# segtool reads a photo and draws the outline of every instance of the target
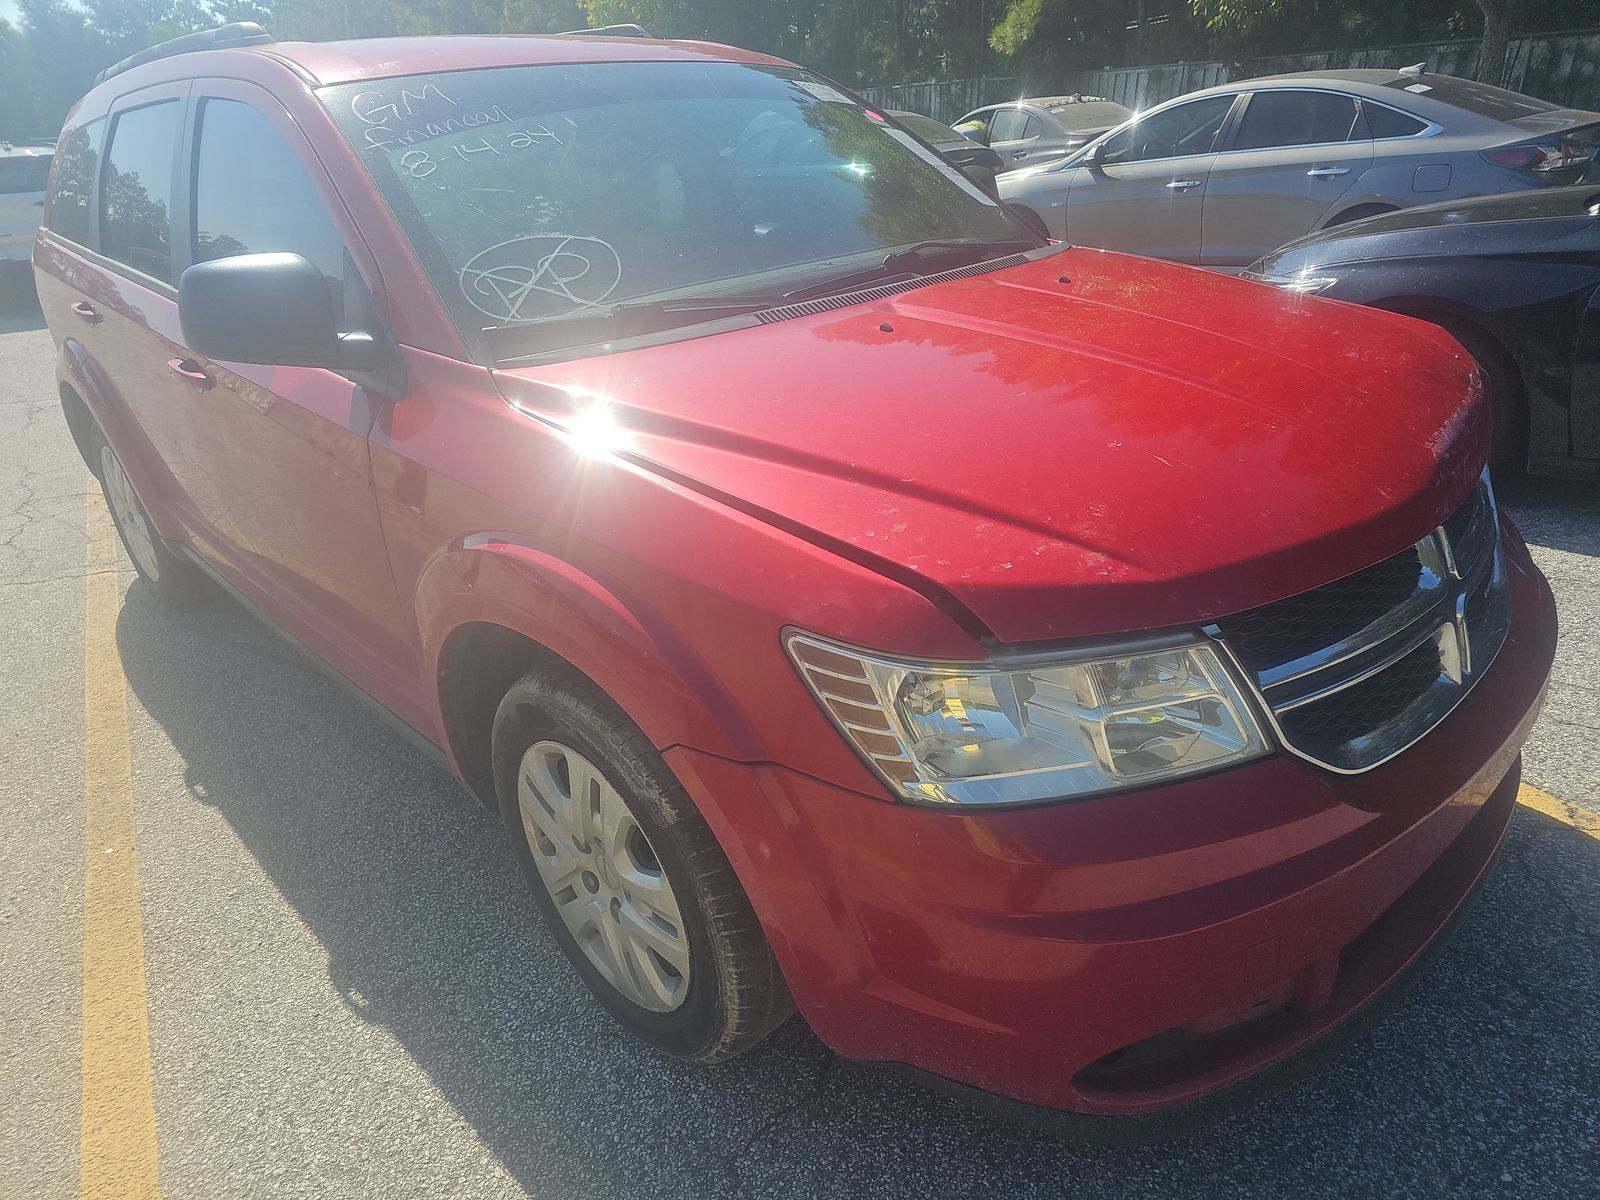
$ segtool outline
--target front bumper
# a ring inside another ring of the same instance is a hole
[[[1499,657],[1448,719],[1403,755],[1363,775],[1337,776],[1285,756],[1144,792],[1006,812],[937,811],[872,801],[786,768],[733,763],[678,747],[666,756],[710,820],[751,895],[803,1014],[822,1039],[847,1058],[902,1064],[1007,1099],[1083,1114],[1137,1116],[1192,1103],[1290,1057],[1366,1006],[1426,950],[1483,876],[1503,836],[1516,797],[1516,759],[1538,709],[1555,649],[1554,599],[1508,523],[1505,554],[1512,578],[1513,624]]]

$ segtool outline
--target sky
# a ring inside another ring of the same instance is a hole
[[[16,0],[0,0],[0,17],[10,21],[16,23],[18,12]]]

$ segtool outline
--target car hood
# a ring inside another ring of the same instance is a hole
[[[1416,541],[1467,497],[1487,452],[1488,424],[1474,370],[1455,342],[1429,325],[1377,311],[1303,297],[1197,269],[1076,248],[1037,262],[836,308],[813,301],[809,314],[672,344],[554,365],[496,371],[503,392],[517,407],[556,424],[591,423],[595,405],[606,406],[607,442],[619,455],[921,589],[947,607],[954,601],[1001,642],[1061,639],[1197,623],[1308,589],[1367,566]]]
[[[1562,188],[1541,189],[1406,208],[1314,232],[1265,255],[1248,269],[1251,274],[1280,277],[1345,263],[1369,263],[1388,258],[1462,254],[1549,252],[1549,245],[1578,231],[1585,233],[1584,242],[1595,243],[1595,208],[1600,205],[1600,186],[1592,183]]]

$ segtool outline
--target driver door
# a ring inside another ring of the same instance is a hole
[[[1070,242],[1189,263],[1201,261],[1203,200],[1219,140],[1237,99],[1232,95],[1206,97],[1160,109],[1128,125],[1102,143],[1096,161],[1073,169],[1067,198],[1066,235]]]
[[[177,366],[166,400],[167,424],[179,453],[172,456],[173,471],[190,502],[194,547],[214,568],[280,625],[373,697],[414,724],[417,667],[411,629],[395,589],[373,487],[368,436],[384,400],[347,376],[327,369],[224,362],[193,354]],[[197,262],[259,252],[292,252],[303,256],[324,272],[338,313],[363,328],[376,320],[370,308],[376,272],[297,128],[275,99],[249,83],[209,79],[200,84],[186,138],[185,257]]]

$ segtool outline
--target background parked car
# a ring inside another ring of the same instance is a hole
[[[1313,235],[1270,254],[1250,267],[1246,275],[1303,293],[1323,295],[1408,313],[1444,326],[1479,360],[1496,412],[1496,457],[1502,465],[1526,465],[1546,473],[1600,475],[1600,186],[1582,186],[1413,208]]]
[[[1600,134],[1600,113],[1572,110],[1492,86],[1411,69],[1310,72],[1234,83],[1191,94],[1148,111],[1057,165],[1002,176],[1001,197],[1038,213],[1055,238],[1233,270],[1310,231],[1391,210],[1472,196],[1577,183],[1591,167]]]
[[[965,135],[998,151],[1009,169],[1055,160],[1076,151],[1098,136],[1134,117],[1131,109],[1103,98],[1074,95],[1031,99],[980,108],[962,117],[956,124]]]
[[[36,144],[16,145],[0,140],[0,261],[27,263],[41,221],[47,180],[53,155],[53,142],[48,147]]]
[[[930,117],[912,112],[891,110],[889,114],[908,129],[926,141],[983,188],[993,194],[997,192],[996,178],[1005,168],[999,153],[989,147],[970,140],[952,128]]]

